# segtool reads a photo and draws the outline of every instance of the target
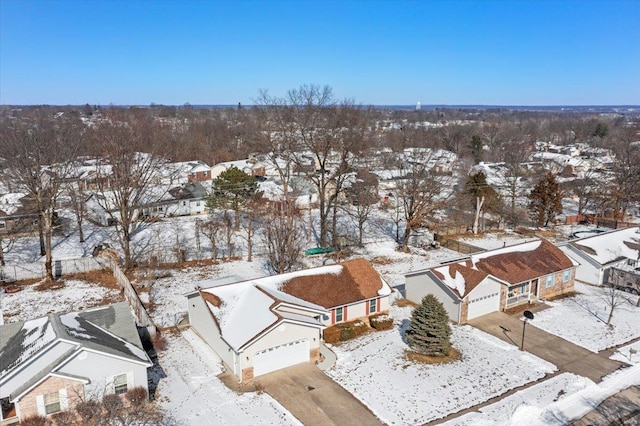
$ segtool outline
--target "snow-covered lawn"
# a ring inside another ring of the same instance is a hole
[[[635,341],[637,342],[618,348],[617,351],[609,358],[616,360],[635,365],[636,364],[640,364],[640,341]]]
[[[622,344],[640,336],[640,308],[635,306],[638,296],[622,293],[629,300],[615,309],[612,321],[612,328],[606,325],[609,309],[600,288],[588,286],[576,283],[576,291],[580,293],[575,296],[551,302],[547,302],[552,308],[537,313],[535,319],[530,322],[535,326],[594,352]]]
[[[220,360],[210,348],[190,330],[185,330],[181,336],[168,335],[168,349],[159,354],[159,360],[166,377],[160,379],[155,399],[165,413],[180,425],[295,425],[300,423],[276,401],[268,395],[252,393],[238,394],[228,388],[216,377],[222,370]]]
[[[553,365],[469,326],[453,327],[453,345],[462,355],[462,359],[449,364],[431,365],[414,363],[405,358],[405,350],[409,347],[403,342],[401,330],[407,323],[412,309],[392,306],[390,312],[397,323],[393,330],[371,333],[335,348],[338,358],[337,364],[326,373],[364,403],[384,422],[390,424],[418,424],[437,419],[487,400],[514,388],[538,379],[557,369]]]
[[[564,373],[531,386],[481,409],[477,412],[469,413],[442,424],[452,426],[488,426],[511,425],[527,425],[529,412],[531,407],[542,408],[593,384],[592,380],[570,373]]]
[[[522,243],[527,241],[531,241],[533,238],[524,236],[510,231],[503,231],[505,232],[488,233],[476,236],[471,236],[473,235],[458,238],[459,241],[481,248],[488,250],[495,249]]]
[[[112,302],[124,300],[119,291],[103,287],[98,284],[77,280],[65,280],[62,288],[43,291],[36,290],[37,284],[26,286],[19,292],[0,294],[0,302],[5,322],[12,322],[23,321],[47,315],[54,312],[61,312],[80,311],[105,304],[105,300]]]

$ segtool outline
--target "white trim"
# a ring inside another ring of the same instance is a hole
[[[312,328],[321,329],[327,328],[322,324],[312,324],[304,322],[301,322],[290,319],[284,319],[278,320],[269,327],[255,336],[239,347],[237,351],[223,338],[223,339],[232,350],[237,354],[243,353],[248,347],[273,330],[282,323],[286,323],[304,326]]]
[[[77,356],[83,351],[104,355],[109,357],[134,363],[142,365],[149,367],[153,366],[153,364],[148,357],[147,352],[141,349],[145,354],[149,362],[146,362],[116,355],[86,347],[80,346],[77,351],[73,354],[67,359],[55,367],[54,371],[57,371]]]
[[[67,390],[68,389],[64,388],[59,391],[59,395],[60,407],[61,411],[64,411],[68,409],[68,399]]]
[[[14,398],[9,400],[12,402],[19,401],[20,398],[29,392],[49,378],[52,377],[58,377],[78,381],[83,382],[83,379],[71,377],[66,375],[63,373],[57,373],[52,371],[44,376],[39,380],[14,397]],[[90,382],[88,379],[85,384]]]
[[[46,412],[44,400],[44,394],[40,395],[36,395],[36,406],[38,415],[42,416],[46,416]]]

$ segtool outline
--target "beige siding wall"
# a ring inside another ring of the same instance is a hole
[[[415,303],[420,304],[426,295],[431,294],[435,296],[444,306],[452,321],[458,322],[459,318],[459,312],[462,304],[441,286],[445,285],[432,280],[427,274],[417,274],[415,275],[407,276],[405,284],[406,298]]]

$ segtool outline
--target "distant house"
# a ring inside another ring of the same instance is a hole
[[[22,193],[10,193],[0,196],[0,234],[5,235],[16,235],[35,232],[37,231],[38,217],[37,209],[34,200]]]
[[[211,168],[206,164],[201,162],[197,162],[188,172],[188,182],[201,182],[208,181],[212,180]]]
[[[233,279],[200,282],[201,288],[187,295],[189,318],[192,327],[216,352],[232,372],[243,381],[283,368],[300,363],[318,361],[322,336],[322,330],[329,325],[367,317],[372,314],[388,311],[391,289],[370,264],[361,258],[337,264],[258,279],[238,282]]]
[[[640,227],[616,230],[560,244],[559,248],[569,256],[581,264],[577,269],[576,280],[593,285],[601,285],[607,281],[606,275],[609,268],[627,263],[627,259],[637,260],[640,252]]]
[[[92,396],[110,393],[123,394],[135,387],[147,387],[147,368],[153,365],[143,349],[130,308],[123,302],[81,312],[59,313],[27,321],[12,323],[0,326],[1,339],[0,346],[0,399],[2,403],[2,425],[9,424],[34,415],[48,416],[57,412],[72,409],[79,402]]]
[[[424,296],[432,294],[442,302],[452,321],[463,324],[473,319],[489,313],[505,310],[529,302],[552,297],[573,291],[576,264],[554,245],[545,239],[529,242],[476,254],[437,266],[407,274],[405,286],[407,298],[419,304]]]

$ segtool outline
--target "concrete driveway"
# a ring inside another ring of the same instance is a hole
[[[574,373],[588,378],[597,383],[606,375],[614,371],[624,364],[608,359],[607,355],[599,355],[540,329],[529,323],[526,325],[524,350],[550,362],[557,366],[560,371]],[[522,338],[523,322],[517,317],[501,312],[495,312],[470,321],[471,325],[516,346],[520,346]]]
[[[265,391],[275,399],[305,425],[342,425],[346,424],[373,425],[378,426],[382,424],[363,404],[312,364],[301,364],[258,377],[254,380],[263,386]]]

